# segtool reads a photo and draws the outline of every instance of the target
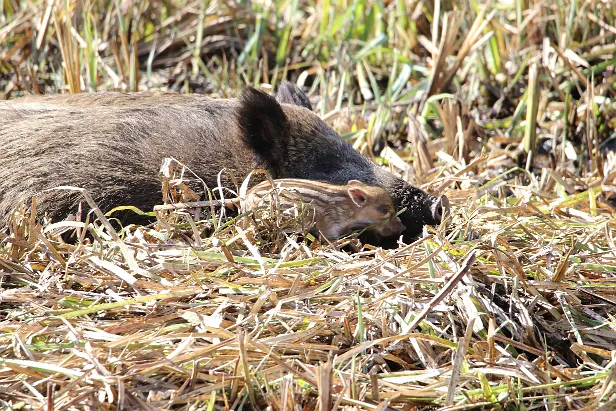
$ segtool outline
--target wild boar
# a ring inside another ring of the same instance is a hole
[[[326,238],[332,240],[360,229],[375,225],[374,230],[378,235],[385,237],[398,235],[406,228],[397,216],[390,196],[382,187],[374,186],[369,186],[357,180],[350,180],[347,185],[336,185],[324,182],[301,179],[279,179],[273,181],[274,185],[269,181],[262,181],[247,192],[244,209],[249,209],[259,206],[266,206],[277,205],[277,211],[284,213],[289,211],[293,214],[305,210],[308,220],[314,223],[314,228]]]
[[[37,194],[37,210],[56,220],[65,218],[82,199],[78,194],[57,190],[43,191],[63,184],[86,188],[104,212],[120,205],[133,205],[148,211],[161,200],[161,187],[158,172],[163,157],[173,157],[188,167],[212,190],[219,184],[230,190],[255,168],[264,168],[275,178],[295,178],[327,181],[336,184],[346,184],[352,179],[382,187],[390,194],[397,209],[408,208],[400,217],[406,228],[404,235],[407,240],[416,236],[425,224],[440,223],[446,201],[436,198],[396,177],[357,152],[311,110],[309,98],[295,84],[283,83],[276,98],[248,86],[239,99],[215,99],[203,96],[162,92],[119,93],[31,96],[0,102],[0,224],[19,203]]]

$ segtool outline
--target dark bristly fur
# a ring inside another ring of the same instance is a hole
[[[276,175],[284,174],[284,159],[288,157],[288,149],[286,136],[290,134],[289,123],[281,105],[272,97],[253,88],[246,88],[242,94],[237,120],[244,137],[246,144],[252,147],[260,147],[258,153],[277,152],[277,157],[268,157],[269,172]]]
[[[306,107],[307,96],[296,86],[286,82],[280,87],[279,100],[297,104],[280,103],[265,93],[247,87],[241,99],[213,99],[198,95],[185,95],[170,93],[106,93],[71,95],[35,96],[0,102],[0,225],[5,222],[9,212],[20,203],[37,194],[38,211],[47,213],[55,220],[64,218],[82,198],[66,191],[41,191],[62,185],[69,185],[87,188],[104,212],[118,205],[133,205],[148,211],[161,200],[158,172],[162,158],[171,156],[187,165],[212,189],[217,186],[218,173],[224,168],[222,184],[234,190],[232,173],[239,182],[254,168],[267,168],[274,178],[297,178],[321,180],[343,185],[352,179],[384,187],[392,197],[397,208],[408,207],[407,211],[400,216],[406,228],[405,237],[411,238],[420,232],[424,224],[434,224],[440,222],[440,201],[378,167],[356,151],[335,132]]]
[[[312,106],[308,97],[300,88],[293,84],[288,82],[283,82],[280,86],[277,91],[276,98],[279,103],[283,103],[300,106],[309,109],[307,110],[312,110]]]

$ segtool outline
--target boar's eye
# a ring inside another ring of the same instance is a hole
[[[380,214],[388,216],[390,214],[390,210],[388,206],[386,205],[380,205],[377,210]]]

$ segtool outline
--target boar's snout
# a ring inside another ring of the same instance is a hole
[[[431,213],[431,217],[435,224],[440,224],[443,219],[449,214],[450,210],[450,204],[448,199],[444,194],[438,198],[436,198],[431,208],[430,209]]]

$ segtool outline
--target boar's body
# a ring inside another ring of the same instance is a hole
[[[35,96],[0,102],[0,225],[20,202],[37,194],[37,209],[57,220],[66,217],[83,198],[63,190],[43,191],[64,184],[88,189],[103,212],[119,205],[132,205],[148,210],[161,201],[159,173],[162,158],[171,156],[185,164],[213,190],[221,177],[222,185],[235,190],[231,174],[240,182],[255,168],[265,168],[276,178],[303,178],[345,184],[352,179],[384,187],[391,195],[397,208],[407,207],[407,211],[400,216],[407,229],[405,237],[410,238],[418,234],[424,224],[439,223],[441,216],[441,201],[410,185],[377,166],[355,150],[311,111],[308,97],[295,86],[285,82],[278,93],[279,101],[255,89],[247,88],[240,99],[214,99],[203,96],[166,93],[107,93],[72,95]]]
[[[0,103],[0,173],[0,215],[3,219],[18,202],[37,194],[37,207],[40,212],[47,212],[53,219],[62,219],[83,197],[65,190],[41,191],[62,185],[68,185],[86,188],[104,212],[118,205],[133,205],[147,209],[162,201],[158,173],[163,157],[171,155],[205,178],[207,184],[215,185],[218,172],[225,167],[243,172],[256,165],[254,156],[239,137],[241,132],[235,119],[240,103],[235,100],[218,100],[197,96],[170,94],[136,94],[102,93],[24,98]]]

